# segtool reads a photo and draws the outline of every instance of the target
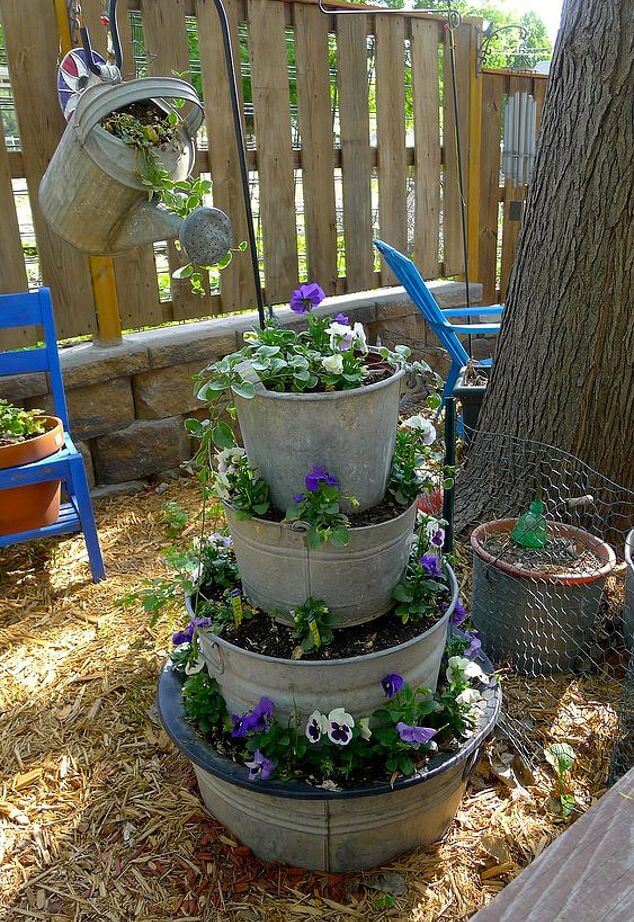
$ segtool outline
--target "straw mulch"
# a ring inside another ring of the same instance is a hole
[[[262,863],[208,815],[199,800],[191,767],[174,749],[158,725],[154,703],[156,680],[176,617],[151,631],[142,612],[118,606],[117,601],[146,577],[164,572],[160,552],[170,543],[161,520],[165,501],[174,501],[193,512],[199,505],[195,485],[176,483],[160,496],[153,492],[108,501],[96,509],[110,580],[94,586],[89,580],[82,539],[77,537],[3,550],[0,559],[0,919],[55,922],[209,920],[282,922],[289,919],[362,920],[398,919],[419,922],[465,919],[487,902],[567,825],[549,809],[552,778],[520,778],[504,741],[493,742],[475,774],[454,826],[440,846],[420,849],[391,864],[388,874],[324,875]],[[600,698],[577,687],[562,688],[558,709],[541,716],[559,739],[571,733],[580,759],[574,787],[583,810],[601,793],[605,782],[612,717]],[[543,709],[538,686],[532,695],[508,682],[520,710]]]

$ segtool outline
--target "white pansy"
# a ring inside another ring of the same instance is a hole
[[[305,730],[305,734],[308,740],[313,744],[318,743],[323,734],[327,732],[329,724],[326,716],[322,714],[319,710],[315,710],[308,719]]]
[[[364,354],[368,352],[368,348],[366,334],[363,325],[357,321],[353,327],[353,331],[355,339],[355,347]]]
[[[463,657],[455,656],[449,658],[446,675],[449,682],[466,678],[472,679],[476,679],[485,684],[489,684],[489,678],[483,670],[473,661]]]
[[[401,428],[409,429],[414,430],[418,430],[423,428],[425,422],[424,418],[420,415],[414,415],[402,421]]]
[[[235,467],[235,461],[240,458],[246,457],[246,451],[240,447],[234,447],[232,448],[225,449],[217,453],[218,469],[221,474],[225,474],[230,470]]]
[[[337,745],[345,746],[352,740],[352,731],[355,725],[354,718],[341,707],[331,709],[327,719],[327,734],[330,741]]]
[[[185,670],[186,675],[190,676],[199,673],[205,666],[205,662],[200,653],[199,653],[195,661],[191,661],[186,663]]]
[[[437,439],[437,431],[431,422],[421,415],[416,415],[404,420],[401,424],[401,428],[418,431],[421,433],[423,444],[430,447]]]
[[[457,695],[456,700],[457,704],[472,706],[476,705],[482,701],[482,695],[475,689],[469,688],[464,690]]]
[[[259,333],[254,330],[250,330],[243,333],[243,340],[247,343],[257,341],[259,338]]]
[[[334,374],[341,374],[343,370],[343,357],[340,353],[335,355],[332,355],[322,358],[322,364],[325,370]]]
[[[372,732],[369,726],[369,718],[363,718],[358,721],[361,731],[361,735],[362,739],[367,740],[371,739]]]

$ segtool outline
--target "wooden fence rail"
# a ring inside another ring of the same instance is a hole
[[[369,10],[361,16],[322,15],[314,0],[225,0],[233,37],[235,57],[241,62],[243,107],[253,207],[260,246],[262,284],[267,302],[284,302],[300,280],[317,279],[327,293],[345,293],[393,283],[388,273],[375,259],[371,240],[375,235],[412,252],[427,277],[460,276],[464,271],[453,96],[448,89],[449,40],[442,17],[410,12],[390,14]],[[28,281],[52,286],[60,338],[96,333],[98,322],[88,258],[48,231],[37,204],[38,184],[65,125],[54,93],[59,44],[53,0],[0,0],[8,73],[21,139],[19,151],[0,144],[0,207],[4,216],[0,249],[0,292],[24,287],[25,270],[21,232],[30,219],[24,204],[16,211],[15,180],[26,181],[39,262]],[[130,0],[120,3],[125,75],[185,73],[202,93],[206,108],[205,127],[199,139],[195,170],[212,176],[214,203],[230,214],[239,241],[247,234],[219,26],[212,0]],[[474,65],[481,21],[467,18],[455,32],[458,115],[472,243],[478,256],[470,276],[484,280],[489,299],[505,290],[517,229],[507,214],[523,190],[505,189],[501,198],[499,177],[501,116],[504,94],[529,85],[535,94],[546,84],[543,78],[478,73]],[[256,297],[247,256],[237,256],[201,299],[192,294],[186,281],[170,281],[169,274],[183,259],[173,245],[164,243],[135,250],[114,260],[120,319],[124,330],[254,307]],[[97,51],[105,52],[106,32],[98,23],[102,0],[82,0],[82,12]],[[501,286],[497,284],[499,240],[503,240]],[[506,216],[501,233],[497,214],[502,200]]]

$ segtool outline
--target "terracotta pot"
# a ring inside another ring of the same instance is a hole
[[[609,545],[584,530],[561,523],[547,521],[549,533],[557,537],[569,539],[593,552],[601,563],[596,569],[583,572],[566,571],[563,564],[560,572],[530,570],[495,557],[486,551],[483,545],[487,538],[495,534],[508,533],[516,523],[516,519],[504,519],[480,525],[472,532],[471,539],[474,566],[473,577],[472,621],[480,636],[485,651],[495,664],[511,663],[518,672],[539,675],[572,671],[584,657],[591,656],[596,640],[596,620],[606,579],[616,562],[615,553]]]
[[[31,485],[7,489],[0,491],[0,536],[28,531],[55,523],[59,516],[61,480],[57,479]],[[60,450],[64,442],[64,435],[62,421],[56,417],[42,417],[46,430],[43,434],[19,443],[0,447],[0,469],[6,469],[38,461],[50,456]]]

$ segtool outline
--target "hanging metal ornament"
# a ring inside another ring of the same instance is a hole
[[[65,119],[69,121],[74,112],[81,93],[90,86],[100,83],[102,78],[94,74],[89,67],[84,48],[74,48],[63,57],[57,73],[57,87],[58,97]],[[106,66],[106,62],[100,55],[93,51],[92,56],[94,61],[101,66]]]

